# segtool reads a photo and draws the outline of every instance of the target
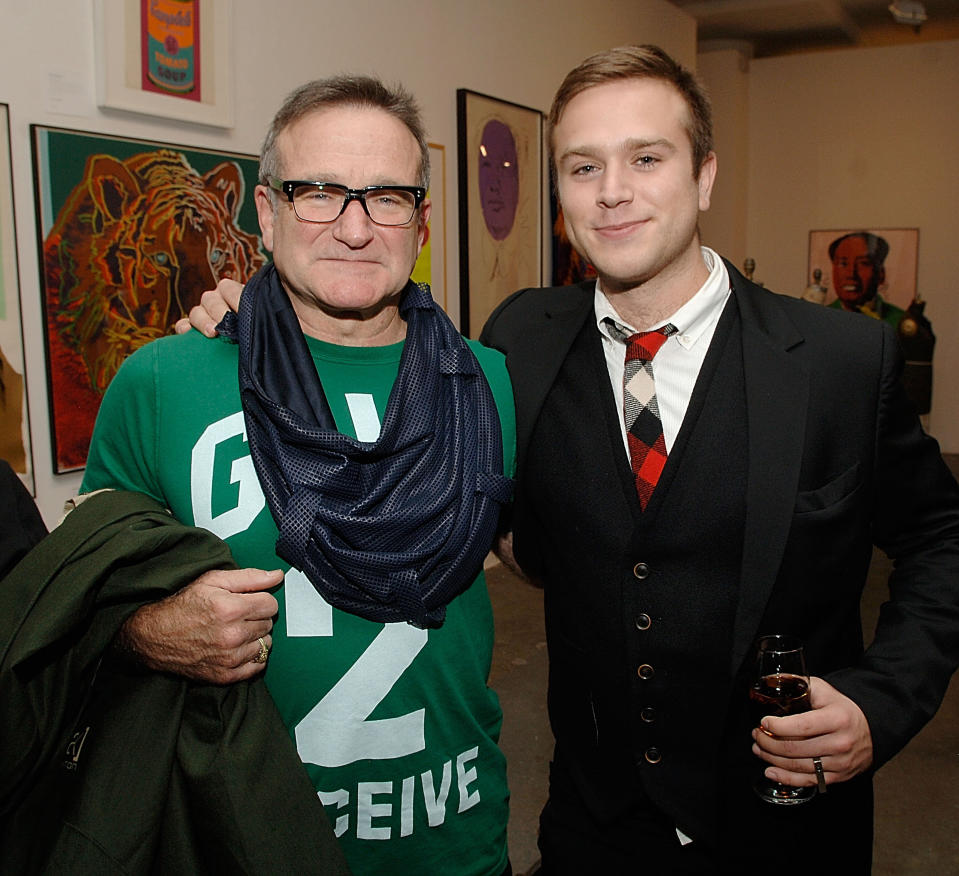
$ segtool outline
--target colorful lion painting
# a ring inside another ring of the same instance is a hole
[[[169,333],[172,325],[224,276],[245,281],[265,262],[257,237],[236,225],[244,194],[244,180],[238,164],[226,160],[201,176],[180,152],[162,148],[122,160],[103,153],[89,156],[83,177],[64,202],[44,243],[44,266],[47,295],[47,323],[54,430],[58,472],[84,466],[92,430],[103,392],[127,355],[152,340]]]

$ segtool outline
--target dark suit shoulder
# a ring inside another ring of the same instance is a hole
[[[489,317],[480,336],[481,343],[506,352],[513,343],[521,342],[526,332],[536,325],[557,316],[582,313],[592,305],[595,279],[571,286],[530,288],[520,290],[502,301]]]
[[[733,267],[729,265],[733,288],[746,326],[755,327],[788,348],[806,345],[809,351],[820,351],[848,357],[861,353],[871,357],[884,348],[896,347],[895,333],[887,324],[861,315],[833,309],[788,295],[777,293],[748,281]]]
[[[792,296],[763,290],[775,299],[797,324],[814,326],[823,330],[874,336],[881,333],[883,324],[881,320],[866,319],[860,314],[830,308]]]

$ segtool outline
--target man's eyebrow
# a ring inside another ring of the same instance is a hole
[[[676,146],[670,139],[663,137],[659,138],[631,138],[624,143],[624,147],[626,151],[634,151],[651,148],[663,148],[675,152]]]
[[[341,174],[335,173],[319,173],[296,177],[297,180],[319,183],[333,184],[345,187],[349,187],[348,183],[344,181]],[[381,175],[372,177],[369,181],[366,181],[358,188],[362,188],[369,185],[392,186],[411,185],[418,185],[418,182],[408,183],[403,183],[398,181],[398,177],[392,176]]]
[[[651,148],[665,149],[672,152],[676,150],[675,144],[669,138],[629,138],[616,146],[615,150],[621,152],[633,152]],[[609,148],[596,144],[590,144],[586,143],[572,146],[562,152],[557,159],[562,162],[571,158],[581,157],[588,158],[599,154]]]

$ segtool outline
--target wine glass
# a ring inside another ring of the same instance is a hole
[[[763,636],[758,642],[756,678],[749,692],[755,717],[755,726],[759,726],[762,717],[767,715],[782,716],[804,712],[810,710],[809,695],[809,679],[805,666],[803,644],[797,637],[786,635]],[[754,790],[764,801],[784,805],[793,805],[805,802],[815,796],[817,789],[813,786],[799,788],[771,781],[761,774],[754,784]]]

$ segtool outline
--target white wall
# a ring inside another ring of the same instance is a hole
[[[368,72],[405,83],[421,100],[431,140],[446,146],[448,304],[454,313],[457,305],[456,88],[464,87],[546,111],[560,78],[586,55],[610,46],[633,42],[657,42],[689,66],[695,64],[695,26],[691,18],[662,0],[594,0],[586,6],[575,0],[487,0],[356,0],[338,3],[309,0],[231,0],[235,54],[236,126],[228,131],[98,109],[95,98],[92,0],[32,0],[31,4],[0,0],[0,101],[9,104],[28,391],[38,503],[49,525],[55,521],[64,500],[78,490],[81,474],[52,475],[29,133],[29,124],[35,123],[249,153],[257,153],[264,130],[285,94],[303,81],[340,71]]]
[[[955,155],[959,129],[959,41],[945,41],[893,47],[805,54],[751,61],[748,74],[748,110],[746,117],[749,157],[746,173],[734,165],[735,178],[719,186],[716,202],[722,216],[734,191],[747,192],[746,252],[757,261],[756,278],[778,292],[800,295],[806,284],[808,235],[809,230],[858,227],[919,228],[918,291],[927,302],[926,312],[936,333],[933,403],[927,426],[946,452],[959,453],[959,396],[953,383],[959,371],[959,249],[954,241],[959,184]],[[741,78],[732,63],[700,55],[700,71],[721,106],[726,96],[741,94]],[[719,143],[720,181],[728,165],[721,149],[736,140]],[[705,221],[704,235],[714,228]]]
[[[747,231],[748,207],[747,186],[743,183],[748,177],[750,150],[749,126],[749,55],[736,48],[725,48],[700,53],[697,62],[697,73],[706,85],[713,106],[715,147],[718,158],[718,173],[713,192],[711,207],[701,218],[700,227],[702,241],[740,267],[747,254]]]

